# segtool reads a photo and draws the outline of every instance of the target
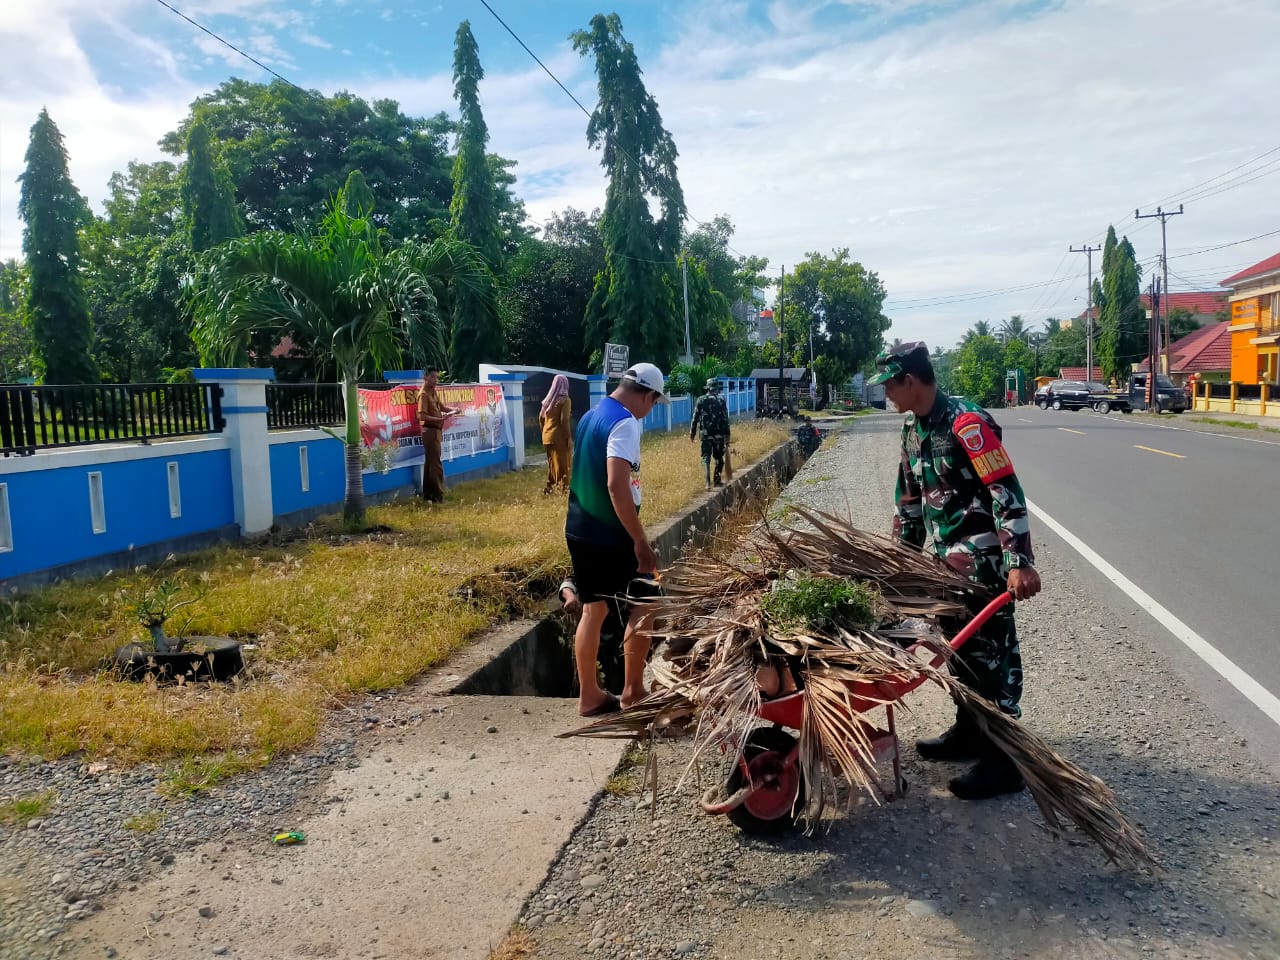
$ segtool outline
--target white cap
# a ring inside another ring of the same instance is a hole
[[[659,395],[660,401],[665,401],[665,379],[661,370],[654,364],[641,362],[631,366],[622,374],[622,379],[632,381],[645,388],[656,391]]]

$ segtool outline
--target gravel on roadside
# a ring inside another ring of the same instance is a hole
[[[909,742],[948,725],[952,707],[937,690],[923,689],[909,699],[899,722],[910,789],[906,798],[881,806],[859,796],[810,838],[794,833],[770,841],[741,835],[726,819],[706,817],[696,805],[701,791],[724,776],[722,765],[709,765],[678,792],[672,788],[688,761],[688,743],[659,743],[660,786],[656,808],[640,790],[604,796],[521,916],[541,960],[695,957],[815,960],[1050,957],[1074,960],[1140,957],[1275,960],[1280,954],[1280,785],[1255,762],[1228,724],[1209,714],[1159,655],[1159,628],[1117,597],[1089,595],[1066,548],[1033,529],[1045,591],[1018,612],[1026,672],[1025,722],[1069,757],[1105,779],[1157,851],[1167,872],[1153,876],[1112,868],[1090,840],[1073,832],[1052,839],[1027,793],[974,804],[955,800],[944,786],[957,767],[921,763]],[[876,416],[828,440],[784,492],[783,500],[844,514],[866,529],[888,529],[899,419]]]

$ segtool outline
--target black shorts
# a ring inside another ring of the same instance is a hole
[[[657,585],[650,575],[638,575],[638,567],[633,544],[604,545],[566,538],[573,567],[573,576],[582,604],[606,600],[618,605],[619,616],[625,622],[628,612],[626,600],[637,601],[659,595]]]

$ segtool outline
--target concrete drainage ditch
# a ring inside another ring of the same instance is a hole
[[[575,695],[575,674],[571,630],[561,617],[517,621],[498,627],[455,655],[448,663],[433,671],[426,679],[427,691],[438,695],[571,697]],[[703,544],[714,532],[722,516],[746,502],[770,495],[772,488],[784,486],[795,476],[805,459],[795,441],[791,439],[739,475],[730,484],[700,498],[696,503],[652,532],[651,538],[663,566],[671,566],[686,550]]]

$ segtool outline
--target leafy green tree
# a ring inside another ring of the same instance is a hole
[[[353,216],[342,193],[332,200],[317,234],[262,232],[232,241],[208,253],[194,290],[195,337],[206,363],[231,364],[245,361],[252,335],[263,330],[290,337],[303,349],[336,365],[346,392],[346,493],[343,518],[354,525],[363,522],[364,503],[357,387],[361,377],[400,363],[406,352],[414,363],[442,361],[445,350],[445,326],[437,293],[444,285],[489,290],[489,272],[473,249],[457,240],[441,238],[428,245],[408,241],[393,248],[369,216]]]
[[[955,393],[953,388],[954,374],[954,369],[957,357],[957,351],[945,349],[936,345],[930,359],[941,391],[948,394]]]
[[[677,150],[670,133],[663,127],[657,103],[645,88],[633,46],[623,37],[621,18],[612,14],[592,17],[589,30],[575,32],[570,38],[578,54],[594,56],[599,98],[586,129],[589,145],[602,148],[602,165],[609,176],[601,225],[607,262],[596,283],[587,313],[587,335],[591,348],[608,341],[629,344],[633,357],[643,357],[668,369],[683,345],[683,320],[676,306],[679,280],[675,269],[686,208],[676,169]],[[650,210],[650,199],[658,201],[661,213],[656,221]]]
[[[1168,317],[1171,344],[1201,328],[1191,311],[1185,308],[1177,308],[1170,311]]]
[[[31,130],[24,174],[20,175],[21,187],[18,210],[25,223],[23,249],[29,273],[27,311],[35,349],[37,376],[52,384],[90,383],[98,378],[91,356],[92,328],[82,283],[79,228],[91,218],[87,203],[70,178],[67,155],[61,133],[44,108]]]
[[[877,275],[852,259],[848,248],[834,249],[830,257],[814,252],[809,253],[786,280],[786,300],[783,313],[788,343],[793,346],[795,362],[808,367],[810,335],[812,331],[814,356],[826,356],[838,362],[844,371],[856,371],[874,359],[884,343],[883,335],[891,323],[882,311],[886,292]]]
[[[544,227],[542,239],[530,237],[522,241],[515,256],[510,259],[501,297],[510,355],[518,362],[577,372],[589,372],[590,354],[584,330],[584,318],[597,276],[604,268],[605,258],[598,210],[589,215],[569,207],[561,214],[554,214]]]
[[[377,222],[398,239],[437,234],[445,229],[452,190],[447,139],[454,125],[443,112],[427,119],[406,117],[393,99],[368,102],[344,91],[329,97],[279,81],[263,84],[233,78],[195,101],[186,120],[161,140],[161,146],[175,157],[184,153],[197,114],[220,147],[220,159],[226,164],[248,228],[287,230],[318,221],[352,169],[362,169],[376,198]]]
[[[493,182],[485,151],[488,133],[479,101],[478,87],[484,73],[469,22],[464,19],[456,32],[453,76],[455,97],[460,108],[457,153],[452,172],[453,194],[450,208],[452,236],[473,246],[495,274],[502,270],[503,248]],[[454,301],[450,369],[468,379],[483,361],[500,361],[505,348],[502,326],[495,299],[489,294],[476,299],[460,288]]]
[[[690,324],[690,341],[695,357],[700,350],[705,356],[719,356],[733,353],[745,334],[738,328],[728,297],[713,285],[707,265],[683,253],[681,259],[687,284]]]
[[[27,320],[28,280],[26,265],[15,260],[0,261],[0,382],[10,383],[33,376],[34,345]]]
[[[1141,275],[1133,246],[1127,238],[1117,240],[1113,225],[1108,231],[1103,250],[1102,301],[1099,322],[1100,330],[1096,359],[1104,378],[1126,379],[1131,366],[1146,355],[1146,322],[1140,299]]]
[[[1002,399],[1004,392],[1004,350],[995,337],[987,334],[974,336],[958,350],[953,377],[953,390],[958,393],[984,406],[993,406]]]
[[[1086,361],[1085,327],[1082,321],[1076,321],[1069,327],[1060,327],[1049,336],[1041,360],[1041,369],[1044,374],[1057,377],[1063,366],[1084,366]]]
[[[244,232],[235,201],[234,192],[226,166],[218,162],[207,126],[198,116],[188,132],[186,161],[182,173],[182,199],[189,239],[189,250],[197,255]]]
[[[85,285],[94,329],[94,356],[104,378],[113,382],[155,381],[166,377],[166,370],[186,368],[196,363],[196,351],[190,337],[190,322],[182,306],[181,280],[192,268],[188,230],[184,227],[180,171],[174,163],[163,161],[152,164],[130,163],[126,172],[113,174],[103,216],[94,218],[82,231]]]

